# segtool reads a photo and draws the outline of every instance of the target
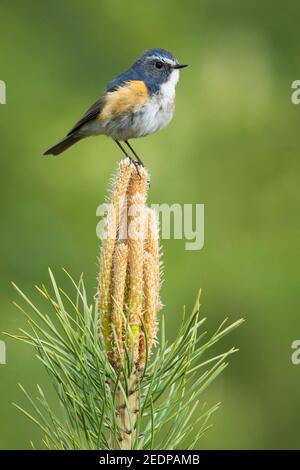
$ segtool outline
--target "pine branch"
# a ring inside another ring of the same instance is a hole
[[[36,400],[21,386],[31,411],[15,404],[44,433],[43,442],[48,449],[179,449],[186,445],[193,449],[205,431],[209,428],[208,421],[219,405],[204,410],[198,415],[201,394],[227,366],[227,358],[238,350],[233,348],[220,354],[202,358],[212,347],[242,323],[242,319],[226,327],[226,320],[208,340],[203,329],[205,318],[200,318],[200,291],[191,316],[184,315],[175,340],[170,344],[166,341],[164,314],[160,314],[160,341],[157,340],[158,314],[162,307],[160,298],[161,264],[157,220],[154,212],[145,205],[150,176],[143,167],[137,172],[135,166],[128,159],[121,161],[112,188],[101,248],[97,299],[89,305],[83,278],[76,282],[64,271],[73,290],[72,294],[58,287],[50,269],[51,293],[44,285],[36,287],[51,314],[45,314],[44,307],[37,307],[18,287],[14,286],[31,311],[17,305],[27,320],[28,330],[20,329],[20,335],[9,335],[34,347],[39,359],[49,374],[61,406],[61,412],[56,416],[40,386]]]
[[[103,342],[99,340],[97,305],[88,303],[82,278],[77,283],[68,275],[75,292],[68,294],[58,288],[54,276],[50,271],[53,293],[49,293],[45,286],[37,288],[47,306],[38,307],[16,286],[17,291],[30,309],[31,313],[20,307],[21,312],[27,317],[28,330],[20,329],[20,335],[8,335],[33,347],[48,372],[53,383],[61,406],[61,413],[56,416],[40,386],[36,399],[31,398],[28,392],[21,388],[31,409],[16,406],[42,430],[44,445],[50,449],[106,449],[113,448],[154,449],[181,449],[185,442],[193,440],[193,449],[198,445],[198,441],[207,428],[207,422],[218,406],[214,406],[198,415],[199,399],[201,394],[227,366],[227,358],[238,350],[232,348],[223,353],[200,360],[219,340],[239,326],[243,320],[238,321],[220,330],[204,341],[203,328],[205,318],[199,319],[200,306],[198,297],[193,314],[184,318],[174,341],[169,345],[165,339],[164,314],[161,318],[160,340],[151,359],[139,377],[128,377],[128,370],[132,370],[132,361],[129,348],[125,347],[126,360],[123,369],[116,371],[108,360]],[[52,314],[43,314],[50,309]]]

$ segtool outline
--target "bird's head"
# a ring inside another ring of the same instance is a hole
[[[156,84],[156,85],[160,85],[167,82],[171,82],[175,86],[179,78],[179,70],[187,66],[187,64],[180,64],[172,54],[164,49],[157,48],[155,49],[149,49],[133,64],[133,68],[137,70],[140,73],[144,75],[146,79]]]

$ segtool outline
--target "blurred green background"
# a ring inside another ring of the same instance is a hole
[[[201,441],[201,448],[299,448],[300,368],[291,363],[291,342],[300,338],[299,294],[299,145],[300,107],[291,104],[291,82],[300,78],[299,5],[296,1],[275,2],[219,0],[157,1],[150,2],[102,0],[0,1],[0,78],[7,84],[7,105],[0,105],[1,197],[2,226],[0,250],[1,276],[0,297],[1,307],[0,330],[15,333],[25,321],[11,302],[18,299],[9,282],[13,280],[35,299],[33,284],[47,282],[47,267],[51,266],[60,281],[67,284],[60,270],[63,265],[77,278],[83,270],[91,298],[95,292],[99,243],[96,234],[96,208],[104,199],[109,178],[121,156],[115,144],[104,138],[85,140],[59,158],[41,158],[41,153],[65,134],[91,103],[97,99],[110,79],[128,67],[139,54],[149,47],[164,47],[191,66],[183,72],[178,86],[175,119],[165,131],[134,143],[152,175],[149,203],[205,203],[205,248],[200,251],[184,251],[184,241],[164,241],[165,280],[162,295],[165,306],[169,337],[173,336],[180,321],[183,303],[191,309],[199,286],[203,289],[202,314],[208,317],[208,326],[211,331],[228,315],[232,321],[244,316],[247,322],[223,342],[223,349],[234,344],[241,348],[226,371],[211,387],[203,398],[211,405],[221,400],[221,409],[212,419],[214,426]],[[16,383],[21,382],[33,394],[36,382],[51,390],[46,375],[29,347],[6,339],[7,365],[0,365],[0,449],[29,448],[30,438],[38,445],[42,434],[10,404],[14,401],[23,404],[24,400]]]

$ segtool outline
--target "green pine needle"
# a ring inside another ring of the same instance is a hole
[[[99,338],[98,313],[95,303],[89,305],[82,277],[77,284],[66,271],[67,276],[75,290],[75,295],[70,295],[58,287],[53,274],[49,269],[53,292],[51,296],[45,286],[35,287],[53,313],[46,316],[15,284],[14,286],[31,311],[30,315],[21,306],[17,307],[26,315],[29,331],[20,330],[21,335],[8,335],[32,346],[48,372],[54,385],[61,408],[59,415],[54,413],[41,387],[37,386],[38,395],[35,401],[20,384],[21,389],[26,398],[31,411],[15,406],[38,426],[44,434],[43,443],[48,449],[109,449],[112,445],[111,435],[117,439],[119,431],[116,421],[115,391],[122,385],[125,403],[128,407],[127,395],[128,385],[126,378],[132,369],[132,356],[129,351],[125,351],[126,360],[123,368],[118,374],[107,360],[103,344]],[[160,320],[160,340],[155,351],[147,361],[144,373],[138,384],[140,400],[136,423],[136,438],[133,444],[133,449],[197,449],[199,440],[209,427],[208,422],[211,416],[218,408],[219,404],[207,409],[200,405],[200,395],[226,367],[228,357],[238,350],[234,348],[199,362],[205,352],[241,324],[243,319],[225,327],[226,319],[211,338],[204,340],[205,332],[200,332],[206,319],[200,317],[200,291],[191,317],[185,314],[175,340],[169,345],[165,337],[165,321],[163,315]]]

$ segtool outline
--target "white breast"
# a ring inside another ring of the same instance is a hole
[[[153,95],[149,102],[143,105],[137,114],[134,124],[135,129],[137,133],[136,137],[148,135],[166,127],[172,119],[174,111],[175,87],[179,78],[179,71],[174,69],[169,79],[166,83],[162,84],[159,92]]]

